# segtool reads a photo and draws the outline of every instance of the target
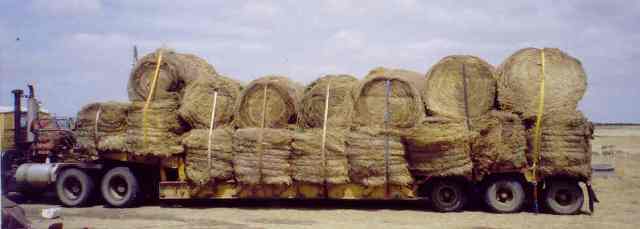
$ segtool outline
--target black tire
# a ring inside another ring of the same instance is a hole
[[[583,205],[584,199],[584,195],[582,190],[579,185],[577,181],[563,181],[557,180],[555,181],[550,181],[547,185],[547,187],[544,191],[544,202],[546,207],[551,213],[563,215],[569,215],[578,213],[581,209]]]
[[[58,177],[56,181],[56,193],[58,198],[63,205],[69,207],[73,207],[86,206],[89,202],[95,188],[94,182],[91,177],[87,175],[84,171],[74,168],[70,168],[62,171]]]
[[[468,198],[463,185],[459,182],[452,180],[439,180],[434,182],[431,188],[430,198],[433,206],[436,211],[443,212],[448,212],[461,211],[464,207],[466,203]]]
[[[525,202],[525,194],[524,189],[521,183],[515,179],[503,178],[494,180],[489,184],[485,190],[484,195],[484,200],[486,205],[493,211],[499,213],[512,213],[517,212],[521,209]]]
[[[105,201],[109,206],[122,208],[126,207],[130,207],[136,204],[141,193],[139,182],[130,169],[125,167],[116,167],[107,172],[104,176],[101,183],[101,192]]]

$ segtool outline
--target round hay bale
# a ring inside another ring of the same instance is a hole
[[[158,101],[152,101],[146,111],[146,121],[144,111],[145,102],[132,102],[132,105],[128,112],[127,123],[129,125],[126,132],[126,139],[127,151],[139,155],[171,156],[174,154],[182,153],[184,149],[181,143],[181,135],[185,130],[176,112],[179,105],[175,96],[173,99]]]
[[[348,75],[327,75],[314,81],[305,88],[304,92],[304,96],[301,101],[300,110],[299,114],[300,118],[301,126],[305,128],[323,128],[326,91],[327,85],[331,82],[329,93],[328,121],[327,125],[333,127],[343,127],[348,125],[350,116],[353,109],[353,99],[351,95],[353,87],[358,82],[355,77]]]
[[[482,180],[484,176],[492,174],[516,171],[520,171],[527,166],[527,161],[525,152],[527,148],[525,126],[519,116],[510,112],[500,111],[490,111],[485,115],[474,118],[471,122],[471,129],[480,134],[471,145],[472,150],[471,155],[473,163],[474,175],[474,179],[478,180]]]
[[[541,49],[531,48],[526,48],[516,52],[504,61],[499,68],[497,72],[498,78],[498,101],[501,109],[512,111],[523,116],[524,119],[535,117],[538,110],[541,78]],[[586,75],[579,60],[555,48],[544,48],[545,64],[545,84],[544,115],[559,113],[570,112],[576,110],[578,103],[582,98],[586,90],[587,84]]]
[[[127,125],[127,116],[130,103],[116,102],[99,102],[85,105],[77,114],[76,124],[76,128],[74,131],[79,148],[87,154],[93,155],[97,155],[97,147],[96,143],[100,144],[104,139],[122,134],[126,131]],[[98,116],[98,111],[100,112]]]
[[[354,91],[354,114],[352,120],[353,125],[358,126],[375,126],[379,127],[384,126],[386,86],[386,81],[389,80],[391,84],[391,91],[389,100],[390,120],[390,128],[410,128],[423,119],[426,115],[424,107],[419,90],[416,86],[421,85],[424,78],[422,74],[404,70],[380,68],[376,68],[370,72]]]
[[[401,137],[397,134],[387,132],[381,129],[371,128],[357,128],[347,133],[346,140],[346,149],[349,165],[349,175],[352,182],[364,185],[370,187],[385,185],[386,173],[389,177],[388,183],[395,185],[408,185],[413,183],[413,178],[409,170],[409,165],[406,158],[405,149]],[[385,149],[386,135],[389,135],[389,142],[388,168],[385,162]]]
[[[209,128],[213,103],[214,92],[218,92],[216,104],[216,116],[214,119],[214,124],[216,127],[230,124],[233,116],[235,101],[239,97],[241,88],[240,83],[230,78],[219,75],[203,75],[187,86],[178,112],[181,118],[193,128]]]
[[[466,105],[471,119],[484,114],[495,107],[496,81],[494,77],[494,68],[489,64],[478,57],[465,55],[454,55],[445,57],[432,67],[427,74],[427,78],[424,82],[423,98],[427,109],[434,114],[451,118],[460,119],[466,118],[465,110]],[[467,89],[466,98],[467,102],[465,106],[465,99],[464,78],[466,78]],[[464,64],[464,76],[463,78],[462,69]]]
[[[291,144],[293,140],[293,132],[289,130],[285,129],[255,128],[247,128],[243,129],[238,129],[233,136],[233,161],[235,177],[237,181],[243,184],[271,184],[288,185],[292,184],[290,159],[291,157]]]
[[[206,61],[191,54],[181,54],[171,50],[163,50],[162,60],[153,100],[158,100],[169,99],[175,95],[182,95],[184,87],[196,79],[201,75],[208,75],[215,74],[215,70]],[[131,101],[145,101],[149,94],[155,71],[157,64],[157,56],[160,50],[160,49],[145,56],[138,61],[133,69],[128,82],[128,96]]]
[[[477,136],[476,132],[468,130],[464,122],[441,117],[427,117],[425,121],[417,125],[409,131],[403,139],[406,146],[409,160],[413,174],[428,176],[460,176],[471,177],[472,171],[471,150],[469,145]]]
[[[202,76],[200,75],[217,75],[215,68],[205,60],[193,54],[177,53],[177,57],[180,59],[183,64],[183,68],[185,68],[184,82],[188,85]]]
[[[265,128],[282,128],[297,122],[297,107],[302,96],[303,88],[300,84],[294,82],[285,77],[279,76],[267,76],[252,81],[242,92],[235,105],[234,120],[234,125],[239,128],[261,127],[264,112]],[[265,87],[267,88],[266,108],[263,112],[264,94]]]
[[[315,128],[313,129],[306,129],[303,131],[298,131],[293,134],[292,152],[292,157],[290,161],[292,168],[292,176],[295,181],[318,184],[322,184],[325,182],[329,184],[344,184],[349,182],[349,165],[346,150],[346,131],[340,130],[332,130],[328,131],[326,136],[325,153],[324,162],[322,155],[322,129]]]
[[[233,157],[232,144],[232,140],[233,130],[229,128],[219,128],[212,131],[211,154],[211,167],[209,167],[209,154],[208,150],[209,136],[209,129],[194,129],[184,135],[182,141],[186,154],[186,174],[190,181],[199,185],[203,185],[211,182],[222,181],[227,181],[233,178],[233,170],[232,161]]]

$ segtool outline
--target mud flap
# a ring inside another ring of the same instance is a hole
[[[590,213],[593,214],[594,212],[594,203],[599,203],[599,201],[592,187],[591,182],[586,182],[587,192],[588,190],[589,207]]]

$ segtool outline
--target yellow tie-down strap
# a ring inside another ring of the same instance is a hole
[[[146,148],[147,142],[147,110],[151,102],[154,95],[161,64],[162,62],[162,50],[161,48],[158,52],[158,58],[157,56],[156,66],[154,74],[151,85],[150,91],[143,108],[143,146],[145,146]]]
[[[535,124],[534,131],[533,157],[533,161],[532,166],[529,171],[525,174],[526,178],[529,182],[537,182],[538,180],[537,171],[539,166],[541,146],[541,128],[544,109],[545,93],[545,60],[544,49],[541,49],[540,54],[540,66],[541,64],[540,73],[540,83],[538,101],[538,107]]]

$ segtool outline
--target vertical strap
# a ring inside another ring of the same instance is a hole
[[[469,104],[468,99],[469,95],[468,88],[468,77],[466,73],[466,67],[464,63],[464,61],[461,66],[461,70],[463,89],[464,108],[465,116],[465,123],[468,131],[472,131],[471,121],[469,111]],[[465,139],[470,141],[467,142],[466,146],[470,153],[473,153],[473,142],[469,139]],[[472,168],[472,177],[474,177],[475,179],[476,174],[476,170]]]
[[[471,126],[470,119],[468,104],[468,85],[466,72],[465,65],[466,64],[462,63],[462,67],[461,71],[462,75],[463,91],[464,95],[463,94],[464,102],[464,108],[466,123],[468,131],[469,130],[471,130]]]
[[[390,113],[389,109],[390,103],[389,99],[391,92],[391,81],[387,79],[386,82],[385,105],[384,123],[385,137],[384,151],[385,169],[385,197],[388,198],[390,193],[389,180],[390,180],[389,167],[389,155],[390,147],[389,143],[390,139],[388,128],[389,123],[390,119]]]
[[[264,140],[264,129],[266,125],[267,95],[268,87],[269,83],[265,83],[264,86],[263,97],[262,114],[261,121],[260,130],[258,138],[258,143],[257,141],[258,146],[257,148],[259,160],[258,168],[259,178],[259,183],[261,184],[262,183],[263,175],[262,173],[264,148],[263,142]]]
[[[157,81],[159,74],[160,67],[162,63],[162,59],[163,49],[159,49],[158,52],[158,57],[156,62],[156,66],[154,74],[151,85],[150,91],[143,108],[143,143],[146,147],[147,143],[147,110],[151,102],[155,92],[156,84],[157,86]]]
[[[99,146],[98,145],[99,139],[99,134],[98,136],[99,131],[99,127],[98,122],[99,122],[102,110],[102,105],[100,105],[97,112],[96,113],[94,125],[94,139],[95,147]]]
[[[540,89],[538,99],[538,108],[536,117],[536,121],[534,129],[533,161],[532,166],[530,173],[531,173],[530,181],[533,185],[534,212],[539,212],[538,201],[538,169],[540,160],[541,140],[541,124],[543,116],[544,108],[545,79],[545,62],[544,49],[541,49],[540,54],[540,66],[541,64],[540,73]]]
[[[326,148],[326,136],[327,132],[328,114],[329,103],[330,93],[331,82],[329,79],[329,81],[326,88],[325,101],[324,111],[323,122],[322,143],[321,147],[322,167],[323,186],[325,191],[325,196],[327,193],[327,189],[326,185],[327,177],[327,169]]]
[[[214,91],[213,101],[211,114],[209,130],[208,139],[208,145],[207,149],[208,157],[208,166],[210,170],[212,166],[212,153],[211,148],[213,140],[214,121],[216,112],[217,100],[218,92]]]
[[[544,49],[541,49],[540,54],[540,60],[541,64],[540,73],[540,84],[538,102],[538,107],[535,125],[534,130],[534,146],[533,154],[534,152],[533,159],[533,177],[536,182],[538,178],[537,175],[537,169],[539,165],[540,161],[541,152],[541,138],[542,133],[541,128],[543,116],[544,109],[545,93],[545,60]]]

